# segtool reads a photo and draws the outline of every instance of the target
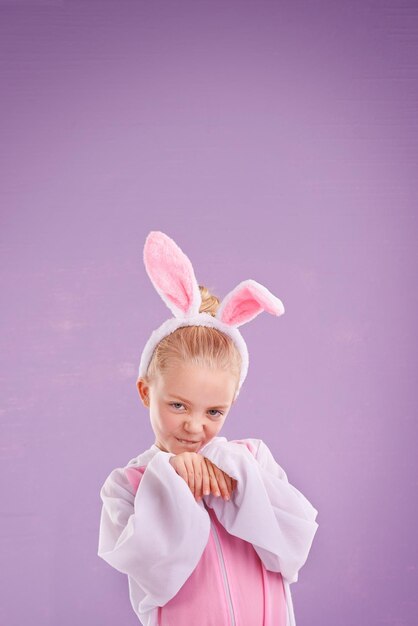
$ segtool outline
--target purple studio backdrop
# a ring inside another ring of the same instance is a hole
[[[264,313],[241,329],[250,353],[249,375],[221,433],[229,438],[262,437],[291,480],[317,508],[319,526],[308,560],[292,588],[297,626],[415,626],[417,619],[415,350],[416,293],[418,8],[414,1],[106,1],[0,1],[1,157],[2,400],[0,417],[1,543],[0,623],[9,626],[137,625],[129,600],[127,580],[97,556],[101,485],[112,468],[124,465],[153,443],[153,432],[135,386],[141,350],[151,331],[170,315],[151,284],[142,263],[142,247],[149,230],[161,230],[173,238],[192,260],[198,280],[221,298],[242,279],[255,278],[283,300],[286,311],[279,319]]]

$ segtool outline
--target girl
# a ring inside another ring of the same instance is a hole
[[[284,471],[262,440],[251,438],[229,441],[219,433],[246,377],[249,363],[247,347],[237,327],[264,311],[277,315],[285,313],[282,302],[252,278],[242,282],[225,297],[222,303],[197,283],[190,260],[170,237],[159,231],[151,231],[144,245],[144,263],[151,282],[174,315],[152,333],[142,352],[137,387],[142,402],[149,410],[156,442],[146,451],[110,472],[101,489],[102,510],[100,522],[98,555],[117,570],[127,574],[131,605],[143,626],[296,626],[289,585],[298,580],[298,571],[306,562],[318,524],[315,520],[318,512],[300,491],[290,484]]]

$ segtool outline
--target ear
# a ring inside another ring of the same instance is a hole
[[[149,386],[142,376],[141,378],[138,378],[136,384],[139,395],[142,402],[145,407],[149,407]]]
[[[252,279],[248,279],[240,283],[230,292],[223,299],[216,313],[216,317],[226,324],[237,327],[251,320],[263,311],[279,316],[284,313],[284,306],[281,300],[275,296],[264,286]]]
[[[176,243],[171,238],[161,231],[151,231],[147,236],[144,246],[143,257],[146,270],[155,288],[174,316],[178,318],[198,314],[201,303],[201,295],[191,262]]]

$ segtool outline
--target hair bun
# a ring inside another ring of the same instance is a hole
[[[202,301],[199,311],[199,313],[206,312],[214,317],[218,308],[220,304],[220,301],[218,297],[211,293],[207,287],[203,285],[199,285],[200,293],[201,293]]]

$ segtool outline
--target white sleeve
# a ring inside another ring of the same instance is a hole
[[[147,465],[136,492],[127,478],[123,468],[117,468],[110,473],[100,491],[100,496],[103,502],[100,522],[98,555],[117,570],[131,577],[143,592],[138,608],[140,613],[144,613],[158,606],[163,606],[177,593],[197,565],[208,541],[210,530],[210,520],[202,501],[197,502],[185,480],[177,474],[169,460],[173,454],[159,450]]]
[[[255,459],[245,445],[232,442],[217,442],[209,443],[203,454],[222,470],[238,481],[229,502],[210,494],[203,499],[213,508],[219,520],[228,532],[251,543],[268,570],[281,572],[289,583],[298,581],[298,571],[306,562],[314,536],[319,525],[315,520],[318,512],[305,497],[302,493],[289,483],[285,472],[276,462],[266,444],[261,440],[251,440],[259,443]]]

